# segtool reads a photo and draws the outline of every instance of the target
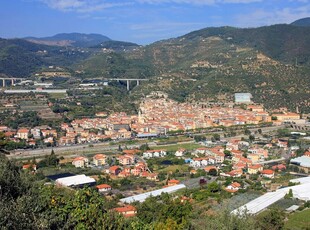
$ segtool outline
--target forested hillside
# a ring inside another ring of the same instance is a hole
[[[136,100],[154,90],[161,90],[167,92],[170,97],[179,101],[192,100],[227,100],[232,100],[233,94],[237,92],[249,92],[253,94],[253,101],[260,103],[264,103],[268,109],[288,106],[290,110],[295,110],[297,106],[304,112],[309,112],[310,60],[310,27],[285,24],[245,29],[229,27],[208,28],[192,32],[180,37],[156,42],[146,46],[139,46],[132,43],[113,41],[107,41],[86,49],[58,47],[34,44],[23,40],[0,40],[0,73],[12,76],[26,77],[43,67],[50,65],[60,66],[79,73],[74,77],[91,78],[148,78],[152,80],[139,87],[135,87],[131,95],[132,100]]]

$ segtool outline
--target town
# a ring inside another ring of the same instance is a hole
[[[24,149],[13,149],[7,150],[8,157],[19,161],[23,169],[34,174],[41,174],[57,186],[79,189],[88,186],[93,187],[103,196],[121,200],[118,206],[113,209],[126,217],[137,216],[137,209],[132,203],[137,201],[144,202],[147,198],[165,193],[174,193],[182,199],[194,202],[207,201],[218,195],[232,206],[235,212],[240,208],[246,208],[251,213],[256,214],[273,203],[278,202],[288,193],[287,187],[293,189],[294,197],[298,197],[298,201],[290,202],[295,209],[307,204],[308,195],[299,195],[300,190],[291,185],[308,186],[309,181],[300,182],[298,176],[308,176],[310,172],[309,125],[308,121],[297,113],[288,112],[284,109],[271,113],[267,112],[262,105],[253,104],[247,94],[236,95],[236,100],[241,99],[246,101],[232,103],[225,105],[216,105],[178,103],[168,98],[160,92],[156,92],[142,100],[137,115],[129,115],[123,112],[109,114],[99,111],[94,118],[75,119],[70,122],[64,122],[57,128],[52,128],[47,125],[41,125],[33,127],[22,127],[16,130],[4,125],[0,126],[2,137],[7,143],[23,143]],[[256,201],[261,195],[266,196],[277,192],[283,194],[267,204],[262,201]],[[243,197],[243,202],[233,203],[237,197]],[[259,202],[261,208],[257,208],[257,204],[251,207],[251,203]],[[67,153],[61,150],[67,147]],[[291,208],[284,205],[285,209]]]

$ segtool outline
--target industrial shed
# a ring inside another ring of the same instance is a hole
[[[87,176],[83,174],[79,175],[78,175],[66,177],[60,178],[56,180],[56,184],[59,185],[69,187],[77,187],[92,186],[96,184],[96,183],[95,179]]]

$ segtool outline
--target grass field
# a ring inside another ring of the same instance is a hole
[[[297,212],[291,215],[288,220],[285,224],[285,228],[283,229],[291,230],[310,229],[310,209],[307,209],[300,212]]]
[[[166,172],[164,173],[171,172],[175,172],[177,168],[180,172],[188,172],[188,167],[190,166],[186,165],[171,165],[167,167],[162,169],[158,170],[158,172]]]
[[[55,93],[53,94],[49,94],[49,97],[55,99],[63,99],[68,95],[65,93]]]
[[[167,151],[176,151],[181,148],[183,148],[187,150],[192,150],[196,149],[200,147],[204,147],[202,145],[194,143],[185,143],[183,144],[179,144],[164,146],[166,145],[160,146],[152,147],[152,149],[165,149]]]

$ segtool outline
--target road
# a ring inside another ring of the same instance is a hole
[[[119,143],[121,146],[122,143],[115,142],[115,145],[111,145],[107,142],[99,143],[93,143],[81,144],[69,146],[62,146],[52,147],[40,149],[31,149],[19,150],[11,151],[11,155],[7,155],[8,158],[14,159],[23,159],[33,157],[42,157],[50,154],[53,149],[55,154],[62,156],[66,155],[85,154],[86,152],[91,153],[99,153],[105,151],[114,151],[118,150]],[[283,127],[281,126],[273,126],[271,127],[262,127],[261,129],[263,133],[270,132]],[[135,143],[137,144],[125,145],[129,148],[138,148],[142,143]],[[148,142],[148,145],[151,147],[157,146],[155,142]],[[232,137],[225,139],[231,139],[240,138],[245,135],[240,135]],[[249,129],[252,131],[256,131],[260,128]],[[225,134],[221,131],[219,132],[212,132],[214,133]],[[171,144],[172,146],[176,144]],[[89,146],[92,145],[92,147]]]
[[[62,146],[45,148],[43,149],[17,150],[13,152],[9,155],[6,156],[11,159],[16,158],[21,159],[25,158],[34,157],[42,157],[50,154],[53,149],[56,155],[66,155],[70,154],[72,155],[86,152],[84,151],[93,152],[110,151],[114,151],[118,150],[119,146],[118,144],[114,145],[110,145],[109,143],[94,143],[92,148],[91,146],[90,148],[90,144],[85,144],[69,146]],[[136,148],[140,146],[140,144],[134,144],[130,145],[127,145],[128,148]],[[149,146],[153,146],[156,144],[152,143],[149,143]]]
[[[281,158],[272,160],[260,162],[257,163],[261,164],[267,164],[279,162],[286,160],[287,159],[283,157]]]

